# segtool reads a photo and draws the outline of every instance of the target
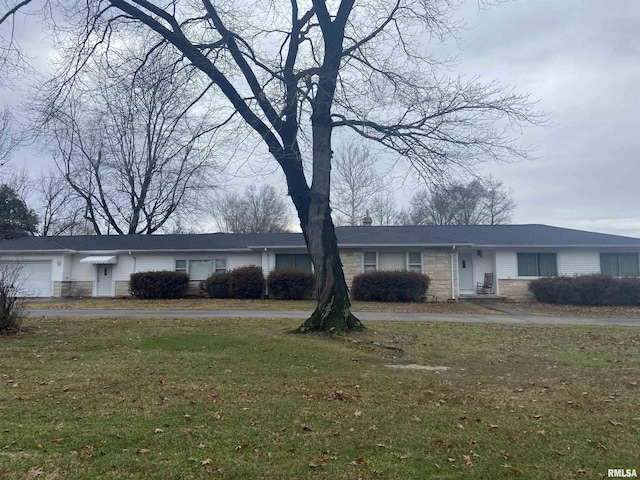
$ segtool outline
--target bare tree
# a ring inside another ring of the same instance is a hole
[[[94,233],[94,229],[84,216],[84,204],[82,200],[71,187],[68,182],[55,171],[51,170],[37,180],[35,190],[41,207],[39,211],[40,222],[39,233],[44,236],[75,235],[85,235]]]
[[[4,108],[0,113],[0,174],[6,166],[7,162],[15,149],[21,143],[21,136],[15,132],[13,117],[10,110],[8,108]]]
[[[337,225],[349,225],[354,226],[360,224],[367,211],[371,210],[370,205],[373,197],[384,189],[389,187],[389,183],[385,184],[380,174],[375,169],[377,159],[366,146],[350,142],[345,145],[335,156],[333,160],[332,179],[333,184],[331,205]]]
[[[417,191],[411,199],[411,207],[403,222],[408,224],[423,225],[495,225],[509,222],[515,203],[512,199],[509,192],[505,190],[501,182],[490,177],[484,181],[477,179],[467,183],[454,182],[448,185],[436,185],[430,190],[425,189]]]
[[[400,212],[393,197],[392,193],[383,193],[373,196],[369,204],[369,215],[372,217],[373,225],[388,226],[397,225],[401,224],[400,216]]]
[[[512,219],[513,211],[517,205],[515,201],[512,197],[513,193],[511,189],[506,189],[501,181],[496,180],[489,176],[484,182],[485,192],[486,223],[490,225],[497,225],[510,223]]]
[[[19,329],[25,308],[25,299],[21,294],[20,289],[22,281],[21,277],[22,267],[19,262],[4,262],[0,264],[0,332],[5,333],[11,333]]]
[[[56,147],[56,164],[75,194],[84,201],[84,216],[91,224],[96,234],[111,233],[128,234],[157,232],[178,210],[196,208],[201,198],[212,186],[212,174],[218,171],[213,162],[213,141],[216,115],[208,110],[204,100],[210,87],[192,77],[190,66],[171,58],[166,47],[150,49],[131,47],[132,41],[122,50],[113,49],[103,57],[90,57],[81,77],[72,82],[52,83],[41,107],[45,135]]]
[[[247,187],[242,195],[235,192],[224,194],[220,201],[216,203],[214,210],[219,229],[224,232],[241,233],[266,233],[290,231],[290,218],[288,205],[278,194],[276,189],[271,185],[264,185],[258,189],[254,184]]]
[[[480,161],[510,158],[527,155],[515,142],[522,126],[542,123],[528,98],[492,83],[483,85],[476,79],[448,79],[437,71],[438,60],[425,52],[429,36],[443,38],[455,31],[450,16],[453,0],[413,1],[341,0],[280,3],[264,0],[249,3],[201,1],[156,3],[145,0],[89,0],[81,18],[84,31],[72,68],[82,66],[86,55],[114,45],[117,35],[134,37],[143,25],[157,34],[157,41],[170,43],[214,84],[222,98],[232,107],[283,169],[315,270],[318,302],[315,312],[298,330],[336,332],[362,328],[361,322],[350,313],[350,303],[330,211],[330,174],[332,162],[332,134],[335,128],[345,128],[405,158],[425,176],[434,178],[450,168],[466,168]],[[305,160],[310,157],[308,177],[305,173]]]

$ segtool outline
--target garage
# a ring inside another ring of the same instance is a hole
[[[19,292],[20,296],[31,297],[48,297],[52,296],[52,266],[51,261],[22,261],[17,264],[20,268],[19,279],[17,285],[15,285]]]

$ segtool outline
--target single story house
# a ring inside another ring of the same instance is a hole
[[[490,295],[519,299],[529,298],[528,283],[533,279],[545,276],[604,273],[616,276],[640,276],[640,239],[543,225],[474,226],[361,226],[335,228],[341,257],[348,285],[359,273],[377,270],[410,270],[427,274],[431,279],[428,295],[434,299],[443,300],[475,295],[477,284],[483,282],[485,274],[492,273],[494,278]],[[234,234],[215,233],[211,234],[27,237],[0,242],[0,263],[20,263],[22,272],[21,291],[24,295],[39,297],[95,296],[108,297],[129,295],[128,282],[132,273],[155,270],[187,271],[194,286],[213,273],[248,265],[259,265],[266,274],[278,267],[312,268],[302,235],[298,233]]]

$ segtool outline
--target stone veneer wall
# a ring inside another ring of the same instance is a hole
[[[344,249],[340,251],[340,258],[342,262],[345,279],[350,290],[351,288],[354,277],[362,273],[362,251],[354,249]]]
[[[129,297],[131,296],[130,289],[130,282],[126,280],[122,281],[123,280],[119,281],[115,281],[115,297]]]
[[[528,287],[530,280],[518,279],[498,279],[499,293],[500,295],[516,301],[529,301],[534,300],[533,294],[528,289]]]
[[[451,298],[452,287],[451,268],[451,253],[448,251],[432,250],[423,250],[423,269],[425,274],[429,276],[430,280],[430,285],[428,291],[428,300],[432,300],[445,301]],[[454,276],[453,281],[455,286],[456,282],[457,269],[454,269]]]
[[[430,277],[431,281],[428,292],[429,296],[427,300],[431,301],[436,299],[439,301],[445,301],[451,297],[451,275],[450,252],[446,251],[432,250],[423,250],[423,261],[424,273]],[[362,273],[362,251],[357,249],[341,249],[340,256],[343,266],[347,285],[351,288],[354,277]],[[454,268],[454,283],[455,285],[457,272]]]
[[[93,294],[93,281],[54,281],[53,297],[91,297]]]

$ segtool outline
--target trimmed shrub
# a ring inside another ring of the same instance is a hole
[[[228,272],[214,273],[201,283],[201,289],[205,291],[210,298],[228,298],[251,299],[259,299],[264,294],[265,286],[265,279],[261,268],[256,266],[246,266],[237,268]]]
[[[640,305],[640,278],[615,278],[608,275],[597,274],[568,277],[551,277],[538,279],[530,282],[529,288],[537,301],[548,303],[598,306],[627,305]]]
[[[131,274],[130,281],[130,289],[131,293],[134,297],[142,299],[181,298],[186,296],[189,283],[189,278],[187,274],[183,272],[165,271],[150,271],[148,272],[140,272]]]
[[[422,301],[429,285],[430,280],[428,276],[417,272],[395,271],[378,271],[374,272],[364,273],[355,277],[352,286],[352,296],[354,300],[369,301],[392,302],[413,302]]]
[[[267,281],[270,297],[275,299],[288,300],[298,300],[307,299],[312,297],[315,284],[315,278],[313,273],[309,271],[294,269],[283,269],[273,270],[268,276]]]
[[[260,299],[264,293],[266,281],[261,267],[255,266],[238,267],[230,272],[230,292],[233,298],[248,299]]]
[[[230,288],[231,280],[230,272],[220,272],[218,273],[214,273],[201,283],[201,288],[209,298],[231,298],[231,292]]]

